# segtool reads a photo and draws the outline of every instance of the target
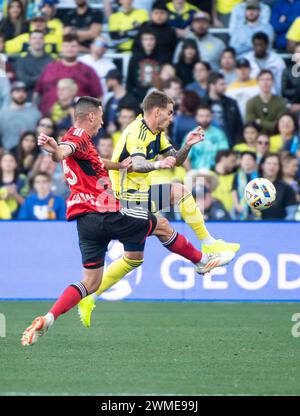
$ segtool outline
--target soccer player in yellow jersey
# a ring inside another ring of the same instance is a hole
[[[109,171],[115,196],[129,209],[139,206],[148,207],[149,211],[156,212],[168,209],[170,205],[177,205],[184,220],[193,230],[202,244],[202,252],[207,254],[220,252],[229,250],[235,252],[239,251],[240,245],[235,243],[227,243],[222,240],[216,240],[211,236],[206,228],[201,212],[189,190],[182,184],[174,183],[149,186],[147,179],[149,172],[159,169],[169,169],[181,165],[185,161],[192,146],[204,140],[204,133],[200,126],[195,130],[189,133],[186,139],[185,144],[179,151],[175,150],[166,137],[164,132],[171,123],[173,116],[173,100],[164,93],[159,91],[153,91],[146,96],[143,102],[143,108],[144,116],[136,119],[124,130],[113,153],[112,162],[120,162],[131,156],[133,172],[121,171]],[[107,274],[96,294],[98,296],[122,278],[128,272],[126,264],[121,263],[112,273]],[[95,305],[95,297],[89,296],[81,301],[79,305],[79,314],[85,327],[90,325],[90,315]],[[157,160],[159,155],[163,156],[163,160]],[[135,251],[140,250],[136,246]]]

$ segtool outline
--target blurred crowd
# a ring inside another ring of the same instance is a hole
[[[0,219],[19,219],[36,220],[65,218],[65,202],[69,191],[64,179],[62,168],[37,147],[37,136],[41,131],[59,140],[74,122],[74,105],[77,96],[88,95],[101,98],[104,108],[104,125],[94,140],[100,155],[109,159],[122,132],[141,112],[140,105],[146,94],[153,89],[161,89],[176,102],[173,122],[167,134],[176,149],[184,145],[187,134],[200,124],[205,131],[205,141],[193,147],[184,165],[171,171],[155,171],[150,175],[153,183],[182,182],[188,179],[193,193],[208,220],[300,220],[300,146],[299,139],[300,117],[300,0],[171,0],[60,0],[0,0],[0,129]],[[246,182],[257,177],[265,177],[273,182],[277,191],[277,204],[260,214],[249,209],[243,197]],[[180,219],[175,211],[167,215],[172,219]]]

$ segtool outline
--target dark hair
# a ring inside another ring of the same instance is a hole
[[[3,183],[3,172],[1,166],[1,162],[4,156],[9,155],[13,157],[15,159],[16,163],[17,166],[16,166],[14,174],[13,182],[17,182],[16,181],[18,177],[19,173],[17,162],[15,155],[11,152],[9,151],[5,151],[0,158],[0,185],[4,184]]]
[[[294,160],[298,161],[298,159],[296,155],[289,152],[283,152],[281,155],[281,161],[284,162],[290,162]]]
[[[179,56],[178,62],[180,62],[184,60],[184,53],[185,49],[191,48],[195,50],[196,52],[194,57],[192,63],[194,63],[200,60],[199,52],[196,41],[192,39],[187,39],[183,41],[182,46],[181,52]]]
[[[184,91],[180,105],[180,111],[184,114],[191,113],[194,117],[196,113],[196,111],[200,103],[200,99],[198,95],[195,91]]]
[[[48,179],[48,180],[50,183],[52,179],[51,175],[44,171],[38,171],[38,173],[37,171],[32,179],[32,182],[34,182],[37,177],[38,176],[42,176]]]
[[[210,106],[206,104],[199,104],[196,110],[197,113],[199,110],[207,110],[211,112],[212,112],[212,110]]]
[[[140,37],[142,38],[142,36],[146,35],[150,35],[154,36],[157,41],[156,35],[154,31],[150,29],[146,29],[141,33]]]
[[[212,84],[216,84],[220,79],[224,79],[224,75],[221,73],[213,71],[214,72],[210,72],[210,75],[209,73],[207,81],[208,85]]]
[[[206,68],[208,72],[211,71],[211,66],[208,62],[200,60],[196,62],[195,63],[194,67],[195,69],[195,65],[200,63],[201,64],[206,67]]]
[[[221,57],[225,54],[223,53],[227,53],[227,52],[231,53],[234,58],[236,58],[236,50],[232,47],[226,47],[223,51],[221,55]]]
[[[32,131],[26,131],[21,135],[19,143],[17,147],[16,155],[16,159],[18,164],[18,166],[21,170],[21,173],[23,167],[24,159],[26,156],[23,149],[22,144],[24,140],[25,137],[29,136],[29,135],[34,137],[35,141],[35,147],[33,150],[32,154],[34,158],[34,162],[35,161],[40,151],[40,150],[37,144],[37,137],[36,132]]]
[[[240,158],[242,158],[242,157],[247,155],[253,158],[253,159],[256,163],[256,153],[251,151],[244,151],[240,153]]]
[[[298,130],[297,129],[297,122],[295,117],[292,113],[288,112],[284,112],[286,113],[281,114],[279,118],[278,117],[277,127],[278,133],[279,131],[279,123],[282,117],[288,116],[289,117],[292,119],[294,126],[294,131]]]
[[[228,150],[222,150],[218,151],[215,158],[215,162],[216,164],[220,162],[223,157],[227,157],[226,158],[232,155],[235,156],[235,152],[231,149],[226,149]]]
[[[255,40],[263,40],[268,46],[269,42],[269,39],[267,35],[263,32],[259,32],[255,33],[252,37],[252,42],[253,44]]]
[[[84,116],[88,113],[94,111],[96,111],[101,106],[102,106],[101,100],[88,96],[83,96],[79,98],[75,104],[74,109],[75,107],[75,118]]]
[[[282,165],[280,157],[278,153],[267,153],[267,154],[263,156],[259,164],[259,168],[258,169],[260,178],[261,177],[263,177],[263,165],[267,159],[271,158],[272,157],[276,157],[279,163],[279,171],[277,175],[276,180],[278,180],[282,178]]]
[[[148,112],[152,110],[156,107],[161,108],[165,108],[170,104],[174,104],[174,101],[167,95],[163,92],[158,90],[155,90],[146,95],[142,103],[142,108],[144,112]]]
[[[253,121],[248,121],[250,122],[246,122],[243,126],[243,132],[244,132],[246,128],[250,128],[250,127],[255,129],[259,134],[261,130],[261,128],[257,123]]]
[[[123,110],[132,111],[136,116],[137,114],[137,112],[135,108],[130,106],[122,106],[118,108],[118,113],[119,115],[121,111]]]
[[[71,34],[67,34],[63,36],[63,43],[70,43],[75,41],[75,42],[79,43],[79,40],[77,35],[75,34],[69,33]]]
[[[182,86],[182,80],[181,82],[180,78],[176,77],[171,77],[173,78],[170,78],[163,82],[163,89],[168,89],[170,88],[172,83],[176,83],[181,85],[179,86]]]
[[[263,69],[258,73],[257,78],[258,79],[265,74],[267,74],[271,75],[271,76],[274,81],[274,76],[271,70],[267,69]]]

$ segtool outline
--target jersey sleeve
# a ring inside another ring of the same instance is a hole
[[[72,150],[72,152],[70,156],[72,156],[79,159],[85,159],[88,155],[87,151],[89,144],[89,137],[87,133],[82,129],[81,128],[77,128],[72,132],[70,132],[62,138],[59,144],[60,145],[69,145]]]
[[[173,149],[173,147],[167,138],[164,132],[161,133],[160,147],[159,154],[163,154],[172,149]]]

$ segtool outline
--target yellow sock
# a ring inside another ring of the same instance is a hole
[[[184,220],[193,230],[197,236],[199,240],[203,240],[210,236],[208,231],[205,225],[203,216],[192,195],[188,193],[179,200],[178,204],[179,210],[180,208],[181,215]]]
[[[110,264],[104,272],[102,281],[100,286],[96,292],[98,296],[111,287],[124,277],[127,274],[142,264],[144,260],[133,260],[124,256]]]

